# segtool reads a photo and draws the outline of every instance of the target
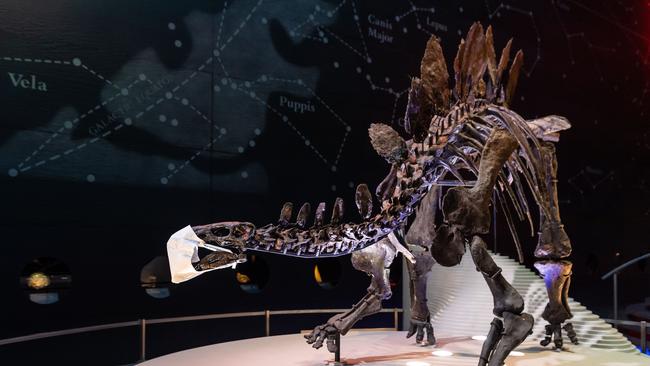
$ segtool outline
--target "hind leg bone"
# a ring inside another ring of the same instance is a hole
[[[503,324],[498,317],[493,320],[491,329],[481,351],[479,366],[500,366],[511,351],[519,345],[530,333],[534,324],[533,316],[523,312],[524,306],[523,298],[507,281],[502,275],[501,270],[493,260],[487,250],[485,242],[478,236],[474,236],[470,246],[471,255],[477,270],[481,272],[493,296],[494,304],[493,313],[497,316],[503,318]],[[503,329],[501,334],[498,329]]]

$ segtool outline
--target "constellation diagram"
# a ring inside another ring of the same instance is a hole
[[[588,30],[575,30],[570,20],[578,13],[596,17],[631,38],[642,37],[635,30],[576,0],[554,0],[534,5],[495,1],[453,3],[405,0],[385,4],[356,0],[294,2],[289,6],[261,0],[211,2],[212,10],[190,9],[181,17],[169,16],[151,24],[158,36],[113,65],[106,62],[112,56],[96,49],[57,52],[55,59],[44,45],[4,50],[0,60],[4,87],[19,101],[34,97],[33,105],[62,92],[52,80],[52,74],[62,74],[82,85],[78,91],[65,93],[78,102],[61,98],[39,114],[23,113],[20,117],[34,124],[11,132],[0,143],[0,150],[6,158],[1,165],[8,179],[19,179],[24,176],[68,178],[92,182],[190,186],[217,184],[224,189],[262,191],[270,168],[256,154],[267,156],[265,139],[278,129],[287,132],[270,146],[289,147],[314,169],[328,173],[332,180],[323,184],[341,187],[337,173],[353,159],[355,148],[368,124],[377,120],[400,126],[411,76],[417,75],[422,46],[432,34],[454,47],[472,21],[521,25],[528,57],[524,69],[526,77],[536,75],[542,66],[546,40],[539,23],[550,15],[558,22],[560,32],[566,41],[566,53],[552,56],[576,64],[576,44],[581,41],[591,51],[597,73],[604,79],[597,60],[616,51],[618,47],[595,41]],[[637,104],[643,105],[645,91],[637,97]],[[645,62],[647,52],[638,55]],[[121,36],[129,38],[128,29]]]

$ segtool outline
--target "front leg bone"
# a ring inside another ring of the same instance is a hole
[[[425,345],[434,345],[436,341],[433,328],[431,324],[430,313],[427,304],[426,292],[427,288],[427,276],[433,265],[433,259],[429,253],[425,251],[415,252],[415,263],[411,263],[410,261],[406,261],[409,273],[410,279],[411,311],[410,327],[406,337],[409,338],[416,334],[416,342],[419,343],[423,342],[426,334],[426,340]]]
[[[563,344],[562,337],[562,328],[566,331],[568,336],[572,343],[578,344],[578,339],[571,323],[567,323],[563,328],[561,324],[572,317],[568,302],[568,291],[570,286],[572,262],[564,260],[560,261],[550,260],[548,261],[539,261],[534,264],[540,273],[544,278],[547,289],[549,300],[542,314],[542,318],[551,323],[546,326],[546,338],[539,343],[543,346],[549,345],[552,339],[557,349],[562,349]]]
[[[540,202],[540,205],[546,205],[551,216],[549,218],[540,207],[540,228],[537,245],[534,254],[536,258],[555,259],[563,258],[567,257],[571,254],[572,248],[570,240],[561,221],[559,209],[559,203],[557,191],[557,173],[558,165],[554,145],[549,142],[541,142],[541,152],[544,164],[545,181],[544,186],[541,190],[545,202]]]
[[[374,245],[352,253],[352,263],[354,268],[370,275],[372,279],[366,295],[348,311],[331,317],[326,323],[315,327],[312,332],[306,335],[307,343],[316,348],[322,347],[324,341],[327,341],[328,352],[337,353],[337,346],[335,341],[337,335],[344,335],[362,318],[380,311],[382,301],[391,297],[392,293],[389,284],[389,267],[397,252],[388,239],[384,239]]]
[[[348,332],[357,321],[366,316],[379,312],[381,309],[381,296],[375,292],[369,293],[349,310],[343,313],[331,317],[325,324],[317,326],[308,334],[304,336],[308,344],[312,344],[315,349],[322,347],[324,341],[327,341],[327,347],[329,352],[336,353],[337,349],[335,341],[337,334],[344,335]]]
[[[549,300],[541,316],[551,324],[560,324],[571,318],[572,316],[568,303],[567,297],[570,280],[572,265],[571,261],[539,261],[533,264],[544,278],[545,283]]]

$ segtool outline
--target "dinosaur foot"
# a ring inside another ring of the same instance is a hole
[[[505,359],[510,353],[513,350],[522,343],[531,332],[534,323],[534,319],[530,314],[524,313],[519,315],[508,312],[503,312],[503,323],[497,317],[493,322],[488,337],[484,343],[481,353],[478,365],[499,366],[503,365]]]
[[[545,346],[549,345],[552,341],[554,345],[554,350],[563,350],[563,343],[562,330],[564,330],[572,343],[576,345],[580,343],[573,327],[572,323],[567,323],[563,326],[560,324],[549,324],[545,326],[545,337],[541,342],[540,340],[540,345]]]
[[[336,343],[336,337],[341,334],[340,330],[333,325],[329,322],[324,324],[316,326],[310,333],[305,335],[306,342],[312,345],[312,347],[318,349],[322,347],[325,341],[329,352],[334,353],[338,352],[338,346]]]
[[[436,339],[435,339],[433,326],[431,325],[430,320],[420,321],[415,319],[411,319],[411,324],[408,332],[405,338],[409,338],[416,334],[416,343],[420,344],[424,346],[431,346],[436,344]],[[424,340],[426,334],[426,341]]]

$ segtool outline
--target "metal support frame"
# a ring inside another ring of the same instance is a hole
[[[614,273],[613,276],[613,318],[618,321],[618,273]]]
[[[140,331],[140,361],[145,361],[146,359],[146,319],[140,319],[139,323]]]
[[[623,270],[627,268],[633,264],[646,259],[650,258],[650,253],[646,253],[646,254],[639,256],[628,261],[615,268],[607,273],[601,277],[602,281],[610,277],[613,277],[613,316],[614,320],[618,320],[618,274]]]
[[[335,338],[336,351],[335,354],[335,363],[337,364],[341,364],[341,358],[340,354],[341,350],[341,337],[340,333],[337,332]]]
[[[393,311],[394,329],[396,331],[400,330],[399,329],[399,318],[398,313],[399,315],[398,308],[394,308]]]
[[[269,310],[265,310],[264,312],[265,320],[265,334],[267,337],[270,336],[270,312]]]
[[[648,349],[647,340],[647,322],[645,321],[641,321],[640,330],[640,343],[641,349],[644,354],[646,353]]]

